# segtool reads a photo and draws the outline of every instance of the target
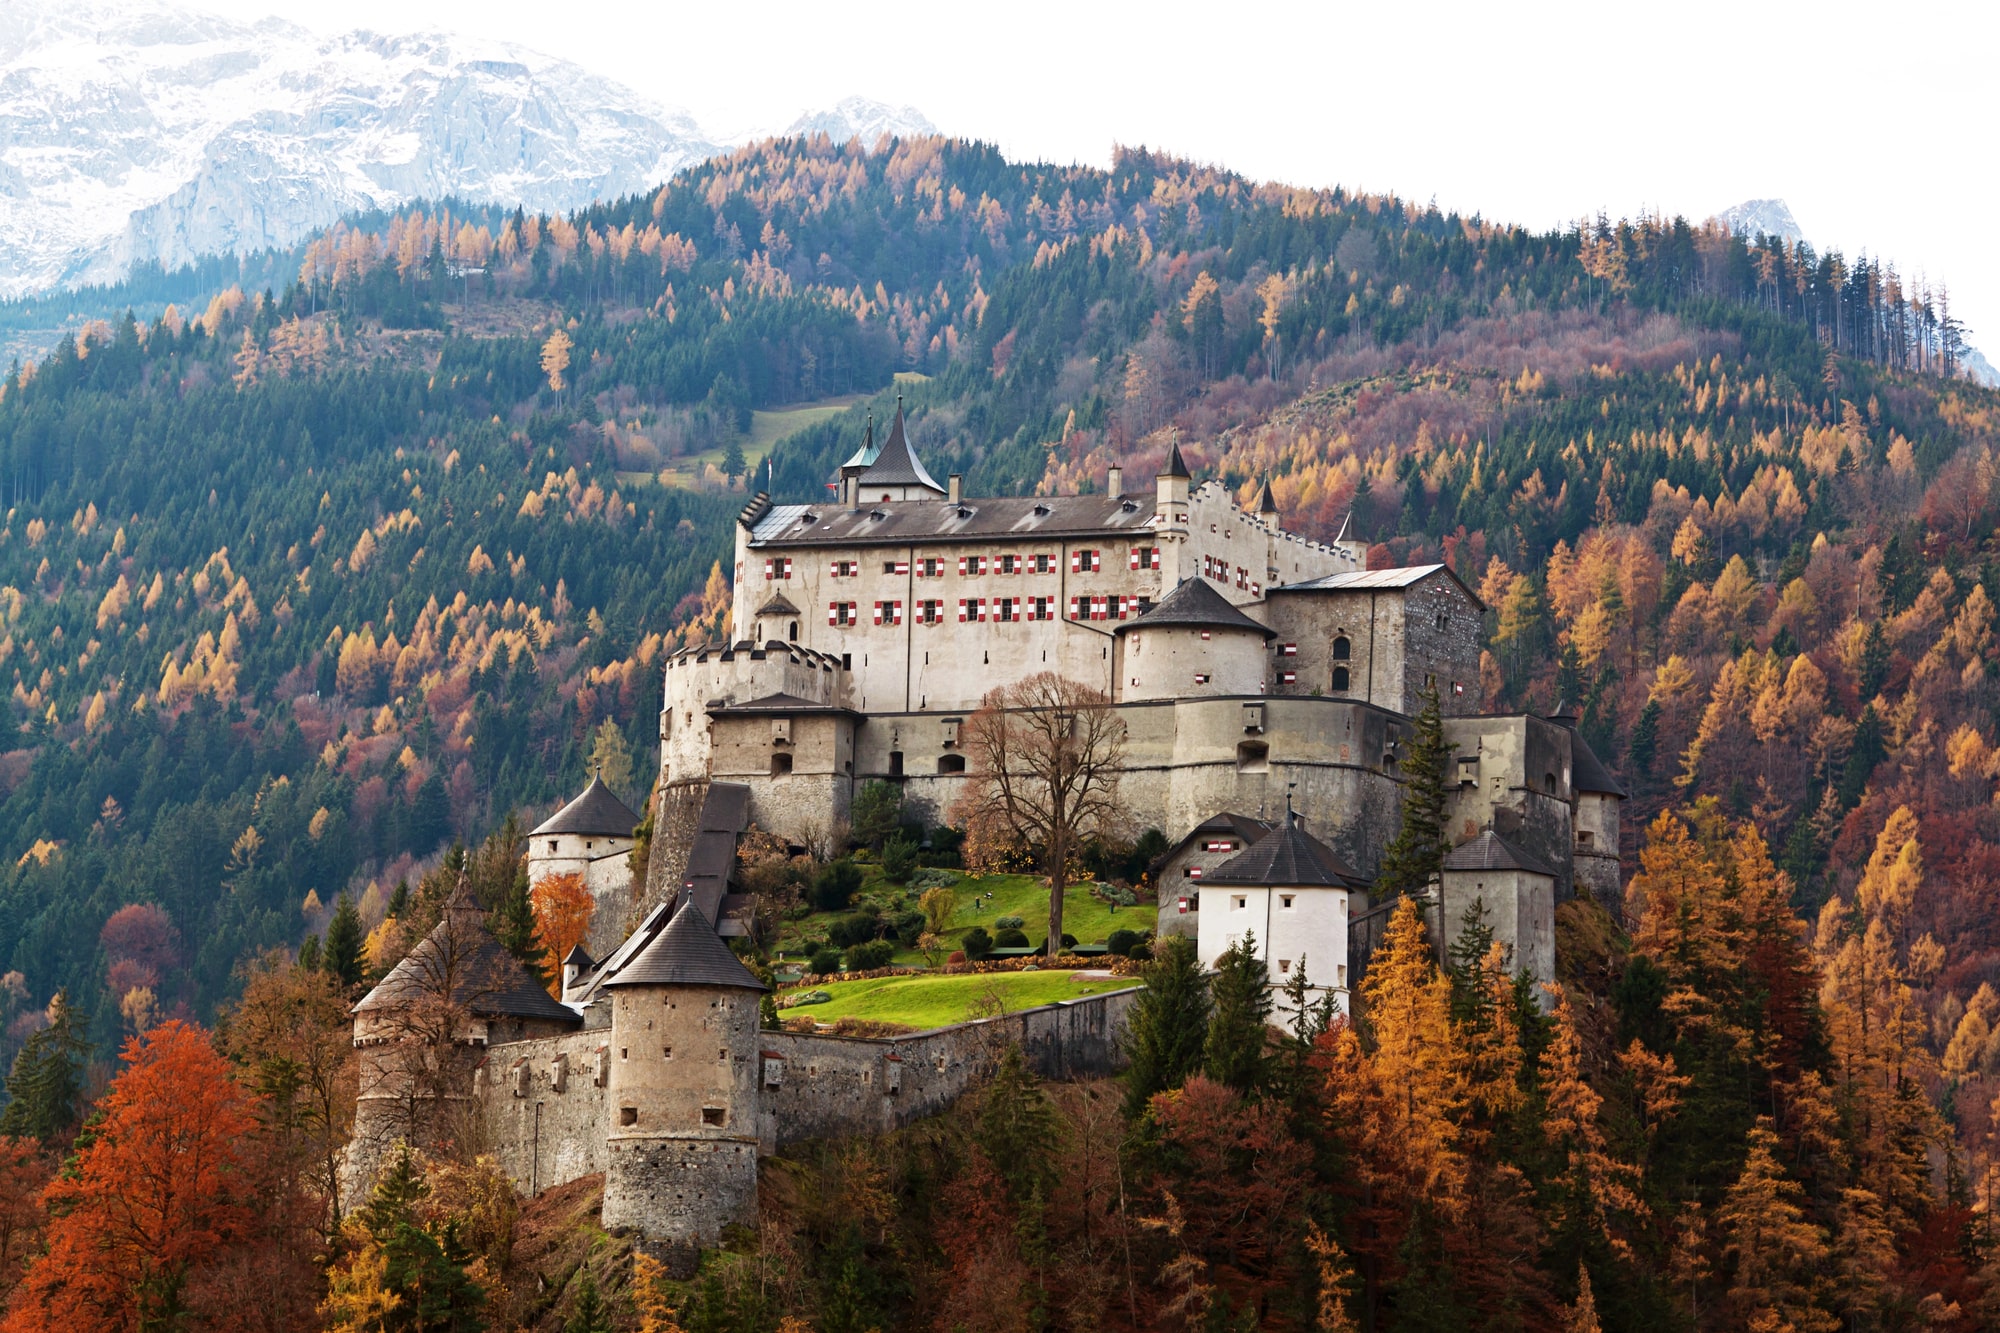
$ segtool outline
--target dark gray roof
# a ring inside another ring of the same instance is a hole
[[[590,783],[582,793],[533,830],[530,836],[561,834],[631,837],[641,819],[604,784],[599,776],[593,775]]]
[[[1476,838],[1448,852],[1442,860],[1442,869],[1449,871],[1489,871],[1518,870],[1556,879],[1556,873],[1527,852],[1488,829]]]
[[[1367,881],[1343,863],[1331,849],[1305,832],[1296,822],[1288,822],[1208,873],[1203,882],[1275,887],[1292,886],[1365,887]]]
[[[756,990],[768,990],[728,948],[697,904],[685,893],[671,920],[639,954],[603,984],[607,987],[638,985],[691,985],[737,987]]]
[[[1191,474],[1183,458],[1176,440],[1172,446],[1164,470],[1158,475],[1185,479],[1190,478]]]
[[[1272,593],[1290,593],[1324,591],[1364,591],[1405,589],[1439,574],[1452,579],[1480,611],[1487,609],[1476,593],[1444,563],[1373,570],[1359,570],[1342,572],[1271,588]]]
[[[897,412],[888,437],[876,457],[859,477],[859,484],[864,487],[875,485],[920,485],[943,494],[945,489],[932,478],[910,447],[907,439],[903,409],[899,400]]]
[[[779,592],[774,592],[754,613],[758,615],[774,614],[779,615],[798,615],[800,610]]]
[[[855,710],[836,705],[818,703],[801,697],[780,692],[743,702],[711,704],[706,711],[717,716],[748,713],[765,714],[839,714],[860,717]]]
[[[1204,578],[1190,578],[1180,583],[1157,604],[1132,621],[1119,624],[1114,632],[1169,627],[1190,627],[1253,631],[1268,639],[1275,638],[1275,631],[1253,620],[1232,604]]]
[[[1226,835],[1240,838],[1246,847],[1268,834],[1275,827],[1274,823],[1231,812],[1221,812],[1199,823],[1182,839],[1158,859],[1158,864],[1163,864],[1178,856],[1192,844],[1201,839]]]
[[[562,966],[566,967],[574,965],[587,970],[593,966],[593,960],[580,942],[571,948],[573,949],[562,959]]]
[[[698,818],[696,832],[683,876],[684,896],[691,894],[705,916],[712,920],[721,920],[721,906],[734,870],[739,837],[748,825],[749,787],[739,783],[711,782]]]
[[[913,500],[870,505],[864,492],[859,508],[845,508],[836,503],[774,506],[760,512],[752,527],[750,545],[761,547],[804,545],[865,546],[905,546],[979,538],[1036,542],[1095,536],[1143,535],[1150,532],[1155,509],[1151,498],[1093,496],[989,497],[960,500]]]
[[[1571,736],[1571,785],[1574,791],[1612,795],[1624,800],[1629,797],[1629,792],[1598,758],[1577,729],[1577,716],[1567,703],[1559,703],[1556,711],[1546,719],[1567,729]]]
[[[574,1024],[582,1022],[580,1015],[551,997],[544,985],[495,939],[485,925],[485,912],[463,900],[353,1008],[355,1013],[388,1010],[451,991],[451,998],[477,1017],[511,1017]]]
[[[1259,515],[1275,515],[1278,510],[1268,478],[1262,482],[1258,494],[1253,502],[1251,511]]]

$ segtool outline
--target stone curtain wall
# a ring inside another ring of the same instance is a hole
[[[709,785],[706,779],[662,784],[654,814],[654,830],[650,847],[647,880],[642,888],[635,886],[634,923],[678,890],[683,882]]]
[[[955,1026],[883,1040],[772,1032],[759,1035],[764,1057],[762,1146],[765,1152],[803,1140],[887,1132],[943,1110],[994,1069],[1009,1044],[1020,1044],[1031,1068],[1044,1078],[1069,1079],[1113,1073],[1123,1065],[1122,1031],[1138,987],[1026,1010]],[[777,1087],[772,1086],[774,1066],[779,1068]]]
[[[599,1030],[494,1046],[475,1077],[474,1096],[483,1109],[488,1146],[521,1195],[529,1195],[605,1169],[607,1124],[605,1076],[600,1074],[600,1051],[609,1055],[610,1032]]]

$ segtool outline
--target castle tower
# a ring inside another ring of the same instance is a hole
[[[1341,1012],[1349,1013],[1349,923],[1368,908],[1368,884],[1327,847],[1300,827],[1288,801],[1284,824],[1212,870],[1201,880],[1197,951],[1203,968],[1212,968],[1220,955],[1250,934],[1257,952],[1268,965],[1276,1015],[1289,1013],[1283,988],[1305,971],[1312,1005],[1331,992]]]
[[[729,950],[699,908],[685,895],[669,923],[644,950],[605,984],[613,999],[606,1112],[608,1153],[602,1220],[606,1228],[629,1227],[660,1243],[685,1267],[699,1247],[715,1244],[726,1224],[754,1222],[757,1203],[760,993],[766,989]]]
[[[595,774],[584,791],[529,833],[527,859],[530,885],[556,874],[574,874],[581,878],[596,904],[586,945],[598,957],[607,956],[619,941],[635,905],[629,858],[639,817]]]
[[[1191,476],[1176,441],[1161,472],[1156,475],[1156,504],[1153,522],[1158,541],[1162,588],[1171,588],[1194,575],[1192,556],[1187,555]]]

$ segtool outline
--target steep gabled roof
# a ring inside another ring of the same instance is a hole
[[[946,491],[926,470],[909,445],[906,433],[904,413],[899,399],[897,412],[888,437],[881,447],[877,456],[858,479],[862,487],[885,485],[915,485],[925,487],[943,495]]]
[[[1489,828],[1476,838],[1448,852],[1442,860],[1442,869],[1449,871],[1492,871],[1517,870],[1552,878],[1557,877],[1555,872],[1523,849],[1503,838]]]
[[[1570,731],[1572,756],[1571,785],[1574,791],[1616,796],[1628,800],[1630,793],[1597,757],[1577,728],[1579,719],[1572,705],[1560,700],[1555,711],[1546,719]]]
[[[1289,814],[1286,823],[1239,854],[1208,872],[1202,882],[1267,887],[1289,886],[1355,888],[1365,887],[1368,882],[1344,864],[1328,846],[1306,833]]]
[[[582,793],[533,830],[530,836],[565,834],[630,838],[641,819],[604,784],[599,776],[593,775],[590,783]]]
[[[1163,470],[1159,475],[1171,478],[1189,479],[1191,474],[1185,462],[1176,440],[1171,446],[1169,455]]]
[[[1260,516],[1277,514],[1278,510],[1268,478],[1261,483],[1259,491],[1252,504],[1251,512]]]
[[[629,963],[603,983],[605,987],[640,985],[690,985],[736,987],[761,991],[769,988],[752,974],[730,950],[692,898],[685,894],[668,925]]]
[[[1253,620],[1229,602],[1204,578],[1190,578],[1180,583],[1157,604],[1134,620],[1117,625],[1116,632],[1167,627],[1192,627],[1256,632],[1268,639],[1275,638],[1275,631]]]
[[[485,924],[485,913],[463,895],[447,911],[444,919],[353,1008],[355,1013],[385,1011],[441,996],[448,990],[451,999],[476,1017],[510,1017],[576,1024],[582,1021],[578,1013],[551,997],[543,984],[495,939]]]
[[[1198,824],[1156,860],[1155,865],[1162,865],[1174,859],[1200,840],[1224,836],[1230,836],[1240,839],[1246,848],[1269,833],[1276,826],[1271,822],[1232,812],[1225,811],[1214,815]]]

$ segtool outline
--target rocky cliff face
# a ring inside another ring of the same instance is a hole
[[[170,269],[203,254],[287,245],[345,213],[450,196],[554,211],[649,187],[717,149],[688,115],[651,105],[632,91],[564,62],[504,44],[436,35],[385,37],[360,32],[326,40],[273,19],[249,27],[151,0],[77,4],[48,0],[10,0],[0,7],[0,297],[79,282],[112,281],[138,262],[155,261]]]

